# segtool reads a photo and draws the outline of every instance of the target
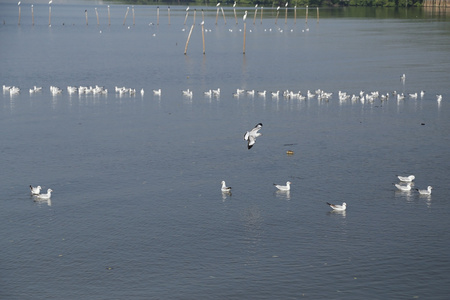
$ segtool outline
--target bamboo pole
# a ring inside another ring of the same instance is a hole
[[[195,24],[196,16],[196,9],[194,9],[193,23],[194,24]]]
[[[246,24],[244,21],[244,33],[243,48],[243,53],[245,56],[246,42]]]
[[[184,55],[185,54],[186,56],[189,41],[194,27],[194,23],[191,27],[187,40],[185,47]]]
[[[205,44],[204,29],[204,21],[202,21],[201,24],[202,29],[202,33],[203,49],[203,53],[205,56]]]
[[[126,19],[129,11],[129,7],[127,7],[127,8],[124,20],[123,25],[125,25]]]
[[[233,10],[236,24],[237,26],[238,22],[235,8],[236,4],[236,0],[233,5]]]
[[[257,14],[257,10],[258,4],[256,4],[255,7],[255,11],[254,16],[253,25],[255,25],[256,16]]]
[[[204,22],[204,10],[202,8],[202,22]]]
[[[263,15],[263,8],[265,7],[261,7],[261,12],[260,16],[261,18],[261,22],[260,22],[262,25]]]
[[[223,7],[221,7],[221,10],[223,17],[225,25],[226,25],[226,18],[224,12]]]
[[[317,7],[317,23],[319,23],[319,7]]]
[[[246,42],[246,24],[247,12],[246,10],[243,17],[244,27],[244,33],[243,48],[243,53],[245,56]]]
[[[308,4],[306,7],[306,13],[305,22],[307,25],[308,19]]]
[[[97,21],[97,26],[99,26],[99,17],[97,8],[95,8],[95,10]]]
[[[215,6],[217,6],[216,16],[215,25],[217,25],[219,11],[219,7],[220,3],[219,3]]]
[[[276,25],[277,23],[278,18],[279,14],[279,10],[280,8],[278,5],[277,10],[277,12],[275,22]]]
[[[19,0],[18,5],[18,25],[20,25],[21,17],[21,5],[20,7],[21,2]]]
[[[34,27],[34,7],[35,6],[31,5],[31,9],[32,19],[32,24]]]
[[[297,7],[295,4],[294,9],[294,26],[296,23],[297,11]]]
[[[133,27],[135,24],[135,15],[134,6],[132,6],[132,10],[133,22]]]
[[[168,23],[170,26],[170,5],[168,8]]]
[[[184,22],[184,25],[186,25],[187,17],[188,19],[189,9],[189,5],[186,9],[186,14]]]
[[[49,28],[51,25],[51,2],[53,1],[50,0],[49,3]]]
[[[286,2],[285,7],[285,24],[287,24],[287,20],[288,6],[288,2]]]
[[[109,27],[111,23],[110,22],[110,6],[109,5],[107,6],[108,10],[108,25]]]
[[[88,26],[88,14],[86,9],[85,12],[85,16],[86,22],[86,26]]]
[[[159,5],[157,8],[157,25],[159,25]]]

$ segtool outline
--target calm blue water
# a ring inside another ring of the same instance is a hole
[[[304,10],[299,10],[296,24],[291,16],[285,25],[283,12],[275,25],[275,12],[265,8],[263,24],[253,24],[253,9],[248,9],[245,57],[243,53],[243,8],[237,10],[239,18],[237,26],[231,8],[227,8],[227,25],[212,7],[205,14],[206,55],[202,55],[201,8],[197,9],[196,22],[186,56],[183,52],[193,19],[192,12],[184,26],[185,7],[171,7],[171,25],[164,6],[157,26],[155,6],[135,6],[135,26],[130,11],[123,26],[126,6],[111,5],[111,26],[108,26],[106,5],[98,5],[99,27],[92,4],[52,5],[51,28],[48,24],[48,4],[34,5],[35,23],[32,27],[30,6],[22,3],[21,26],[17,26],[18,7],[14,4],[0,4],[0,54],[0,84],[20,86],[21,94],[10,96],[9,91],[0,95],[1,182],[0,213],[0,299],[446,299],[450,291],[449,214],[450,79],[450,24],[443,14],[413,10],[396,18],[378,17],[379,10],[372,12],[369,18],[349,18],[344,12],[325,10],[318,24],[313,9],[306,25]],[[334,93],[329,101],[271,98],[270,91],[285,90],[303,91],[320,89]],[[396,192],[396,174],[416,175],[415,187],[433,186],[432,196]],[[392,94],[388,101],[339,101],[338,90],[357,95],[360,91]],[[108,95],[68,95],[67,85],[106,86]],[[248,151],[242,135],[260,121],[264,124],[255,146]],[[34,201],[29,194],[29,185],[53,189],[51,201]],[[267,97],[231,96],[239,88],[268,91]],[[425,90],[424,98],[396,101],[391,92],[413,93]],[[332,213],[325,202],[344,203],[348,205],[346,213]],[[138,94],[119,96],[114,90],[115,86],[137,88]],[[290,193],[276,192],[273,183],[280,183],[293,182]],[[221,97],[206,98],[202,92],[220,87]],[[221,194],[220,181],[225,180],[232,189],[232,195]],[[61,95],[51,96],[50,84],[64,89]],[[42,92],[30,95],[27,90],[35,85],[44,87]],[[193,89],[193,98],[182,97],[182,89]],[[162,96],[153,96],[152,89],[162,88]],[[85,24],[84,9],[88,9],[89,25]],[[436,100],[436,94],[444,95],[440,105]],[[399,80],[406,73],[405,84]]]

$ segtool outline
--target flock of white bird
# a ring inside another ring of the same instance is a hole
[[[47,193],[46,194],[42,194],[40,193],[42,188],[39,186],[34,187],[30,185],[31,195],[37,200],[47,200],[51,198],[51,194],[53,191],[51,188],[47,189]]]
[[[265,98],[269,96],[273,99],[279,99],[281,96],[286,99],[301,100],[305,100],[316,99],[320,101],[329,101],[333,96],[333,92],[326,92],[320,89],[313,91],[307,90],[305,94],[300,91],[286,90],[282,91],[278,90],[269,92],[265,90],[255,91],[254,89],[248,90],[238,88],[231,94],[235,98],[239,98],[244,96],[251,97],[258,97]],[[377,100],[386,101],[393,97],[398,101],[402,101],[408,98],[414,100],[424,98],[425,94],[423,90],[419,92],[405,94],[396,92],[382,94],[378,91],[366,92],[362,90],[357,94],[350,94],[346,92],[338,91],[338,100],[341,102],[351,101],[353,103],[357,102],[366,103],[364,102],[372,103]],[[109,90],[104,87],[96,85],[94,86],[67,86],[67,94],[72,95],[77,93],[80,95],[107,95]],[[115,93],[120,96],[128,95],[133,96],[138,93],[135,88],[121,87],[115,86]],[[9,86],[3,85],[3,94],[18,95],[22,89],[16,86]],[[205,90],[202,95],[210,98],[214,97],[218,99],[221,95],[221,88]],[[54,97],[63,93],[63,89],[55,86],[50,86],[50,92]],[[191,89],[182,90],[182,95],[188,98],[192,98],[194,93]],[[34,94],[42,91],[42,87],[35,86],[29,89],[29,94]],[[162,92],[160,88],[153,90],[153,95],[157,96],[161,96]],[[439,105],[443,98],[441,94],[436,94],[436,99]],[[139,93],[144,97],[144,89],[142,88]]]
[[[415,180],[415,176],[414,175],[410,175],[408,176],[397,176],[397,177],[400,181],[400,183],[398,183],[394,184],[397,189],[402,192],[410,192],[412,189],[413,181]],[[427,189],[414,189],[421,195],[427,196],[431,195],[432,187],[433,186],[428,186]]]
[[[262,123],[258,123],[254,128],[249,131],[246,131],[244,135],[244,140],[248,141],[247,145],[248,149],[251,149],[255,143],[256,142],[256,138],[262,135],[259,131],[263,126],[263,124]],[[289,192],[291,183],[290,181],[287,181],[285,185],[277,184],[274,183],[275,188],[279,191],[284,192]],[[225,181],[221,181],[221,191],[224,195],[229,194],[227,195],[231,195],[231,193],[232,187],[227,186]],[[332,204],[331,204],[327,202],[327,203],[333,210],[338,211],[345,211],[346,209],[346,205],[345,201],[342,205]]]

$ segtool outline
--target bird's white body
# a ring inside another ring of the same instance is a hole
[[[411,175],[407,176],[397,176],[400,181],[405,182],[412,182],[415,178],[415,176],[414,175]]]
[[[395,184],[395,187],[399,190],[404,192],[412,190],[411,189],[411,183],[409,183],[406,185]]]
[[[431,195],[432,187],[430,186],[428,186],[426,190],[415,189],[418,191],[420,195]]]
[[[332,204],[327,202],[327,206],[328,204],[333,210],[338,211],[345,211],[346,209],[346,204],[344,201],[342,205]]]
[[[31,195],[39,195],[41,190],[41,186],[34,187],[30,185]]]
[[[40,194],[36,196],[39,199],[50,199],[51,197],[51,192],[53,191],[52,189],[48,189],[46,194]]]
[[[227,187],[225,181],[222,181],[221,184],[222,184],[221,191],[224,192],[229,192],[231,191],[231,187]]]
[[[289,180],[288,182],[287,180],[286,185],[282,185],[274,184],[277,189],[281,191],[288,191],[290,190],[290,186],[291,182]]]
[[[255,144],[256,140],[256,138],[262,135],[262,134],[258,132],[262,127],[263,126],[262,123],[258,123],[251,131],[247,131],[244,135],[244,140],[248,141],[248,149],[251,149],[254,144]]]

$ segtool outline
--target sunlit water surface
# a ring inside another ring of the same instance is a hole
[[[205,10],[205,56],[201,32],[201,7],[197,8],[195,24],[185,56],[186,41],[193,22],[193,8],[184,26],[185,7],[172,7],[169,26],[167,7],[161,6],[158,26],[155,6],[135,6],[135,25],[131,8],[125,20],[126,6],[110,5],[111,23],[108,27],[107,5],[98,5],[99,26],[93,4],[53,5],[50,28],[47,3],[34,5],[34,27],[29,4],[22,4],[21,23],[19,27],[17,3],[0,5],[0,54],[0,82],[22,88],[17,96],[4,92],[0,97],[1,181],[0,214],[0,299],[13,299],[445,299],[450,292],[449,217],[450,79],[450,24],[440,12],[411,10],[380,16],[380,10],[358,11],[367,17],[350,18],[345,10],[324,10],[318,23],[315,10],[310,10],[306,25],[304,8],[285,19],[283,10],[277,20],[275,10],[267,8],[261,25],[259,11],[254,25],[254,8],[247,8],[246,52],[243,56],[243,8],[237,9],[238,25],[230,7],[225,7],[227,24],[220,13],[216,26],[216,7]],[[394,187],[398,175],[416,175],[414,188],[433,186],[432,196],[421,196],[414,190],[403,194]],[[333,94],[329,101],[313,99],[288,99],[282,96],[284,89],[303,93],[319,89]],[[339,100],[338,91],[359,95],[360,91],[391,95],[388,101]],[[108,95],[68,95],[66,86],[105,86]],[[29,184],[53,189],[51,201],[36,201],[29,194]],[[260,121],[264,125],[254,147],[248,150],[242,135]],[[267,92],[266,96],[231,95],[239,88]],[[348,203],[346,213],[332,213],[326,203]],[[136,88],[136,95],[117,95],[114,86]],[[277,192],[272,183],[283,183],[292,181],[291,192]],[[232,195],[220,193],[221,180],[232,186]],[[220,97],[205,97],[203,91],[220,88]],[[51,96],[50,85],[64,89],[61,95]],[[27,91],[35,85],[44,87],[42,92],[31,94]],[[424,90],[425,96],[414,99],[407,95]],[[182,90],[193,90],[193,98],[183,97]],[[398,101],[391,93],[405,93],[405,99]],[[154,96],[152,90],[162,88],[162,96]],[[271,93],[280,89],[280,98],[272,98]],[[442,94],[443,100],[438,104],[435,94]],[[86,27],[85,8],[89,13]]]

